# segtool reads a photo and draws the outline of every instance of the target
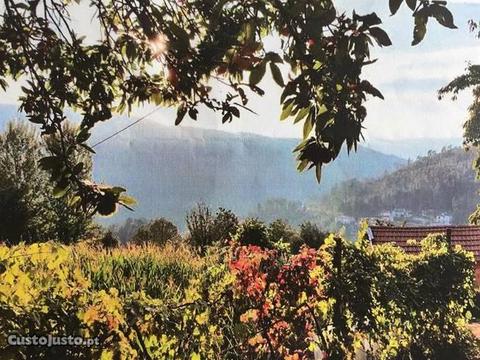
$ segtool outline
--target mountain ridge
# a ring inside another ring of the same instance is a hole
[[[405,163],[403,159],[362,147],[348,156],[344,150],[338,160],[326,166],[320,186],[316,182],[312,172],[299,174],[296,170],[295,156],[292,152],[299,139],[271,138],[260,135],[244,133],[233,134],[216,130],[181,127],[172,128],[150,121],[145,121],[141,127],[132,128],[97,147],[94,159],[94,175],[97,180],[124,186],[140,201],[135,214],[129,214],[123,211],[115,220],[131,216],[139,217],[168,216],[181,223],[186,211],[199,201],[203,201],[213,206],[223,206],[245,215],[259,203],[271,198],[284,198],[297,201],[304,201],[316,195],[324,194],[338,182],[351,178],[376,177],[393,170]],[[94,140],[102,138],[96,133]]]
[[[336,185],[323,201],[339,213],[356,218],[367,217],[378,217],[382,211],[391,211],[395,209],[404,209],[412,213],[412,217],[422,217],[426,213],[439,215],[443,213],[451,215],[453,224],[465,224],[479,201],[478,190],[480,186],[476,180],[475,173],[472,167],[472,163],[476,156],[476,152],[472,151],[467,152],[459,147],[454,148],[447,148],[440,152],[432,152],[382,177],[368,180],[350,180]]]

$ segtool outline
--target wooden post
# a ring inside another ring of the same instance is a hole
[[[452,245],[452,241],[451,228],[447,228],[446,235],[446,239],[449,247],[453,246]]]
[[[339,340],[343,339],[345,335],[344,330],[343,298],[342,289],[342,267],[343,245],[341,237],[336,237],[333,258],[333,268],[335,272],[333,279],[334,279],[334,284],[333,295],[336,301],[334,305],[333,312],[333,322],[334,330]],[[344,358],[345,355],[340,348],[337,348],[338,354],[332,354],[334,358]]]

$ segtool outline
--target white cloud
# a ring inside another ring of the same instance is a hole
[[[399,81],[405,82],[411,80],[438,80],[446,82],[463,73],[469,61],[476,63],[480,62],[480,53],[478,47],[472,46],[468,47],[444,49],[428,52],[415,52],[411,53],[403,51],[397,51],[387,54],[379,55],[379,60],[374,64],[366,68],[365,73],[367,77],[375,79],[376,84],[390,84]]]

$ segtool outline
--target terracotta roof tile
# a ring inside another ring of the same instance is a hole
[[[373,244],[391,243],[392,242],[403,248],[408,253],[415,253],[419,251],[419,247],[414,245],[408,245],[407,240],[413,239],[418,241],[424,238],[430,234],[446,234],[447,230],[451,230],[451,240],[453,245],[461,245],[463,249],[473,252],[476,261],[480,261],[480,226],[467,226],[469,225],[455,226],[439,226],[417,227],[401,227],[379,226],[370,226],[372,236],[371,240]]]

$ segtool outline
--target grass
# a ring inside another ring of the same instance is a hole
[[[91,280],[93,289],[98,290],[116,288],[123,296],[135,292],[142,291],[154,298],[163,299],[175,297],[185,288],[194,275],[204,270],[211,260],[207,258],[201,258],[186,245],[182,243],[168,243],[161,247],[154,245],[130,245],[112,249],[94,248],[90,245],[75,245],[73,252],[85,276]]]

